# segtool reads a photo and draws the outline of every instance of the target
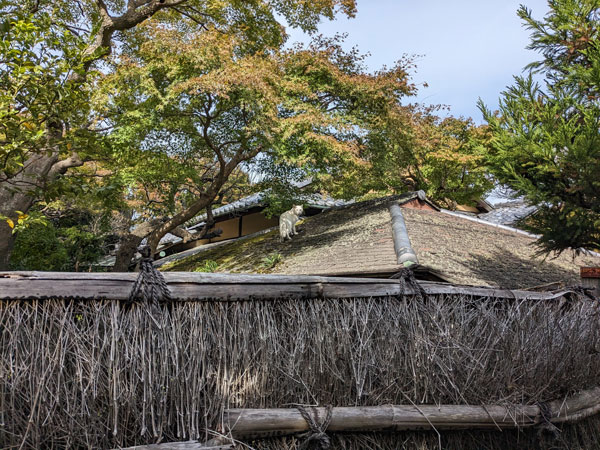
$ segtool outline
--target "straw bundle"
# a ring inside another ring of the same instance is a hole
[[[0,447],[49,448],[76,447],[109,448],[162,441],[207,440],[223,428],[224,410],[232,408],[279,408],[297,404],[345,406],[403,404],[515,405],[551,401],[598,385],[600,378],[600,332],[597,301],[576,297],[541,301],[496,299],[459,295],[430,295],[423,299],[410,296],[338,299],[285,299],[237,301],[180,301],[159,310],[107,300],[0,300]],[[565,425],[560,435],[530,431],[462,431],[332,434],[333,448],[361,449],[434,448],[543,448],[588,448],[600,440],[599,419],[591,418],[574,425]],[[255,448],[296,449],[300,440],[292,436],[245,442]]]

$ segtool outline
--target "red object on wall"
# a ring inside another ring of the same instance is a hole
[[[416,198],[401,204],[400,206],[403,208],[409,208],[413,209],[426,210],[434,211],[436,210],[427,203]]]
[[[580,274],[581,278],[600,278],[600,267],[581,267],[580,270]]]

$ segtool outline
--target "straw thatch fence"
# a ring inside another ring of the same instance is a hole
[[[425,296],[396,280],[332,279],[317,277],[257,276],[165,273],[175,301],[167,305],[125,304],[136,274],[88,274],[0,273],[0,448],[105,448],[197,439],[202,442],[224,435],[237,438],[239,448],[297,449],[305,439],[297,434],[309,427],[294,405],[320,405],[320,418],[326,415],[325,405],[333,405],[329,434],[333,448],[361,449],[434,448],[454,449],[517,448],[593,448],[600,440],[600,349],[599,302],[574,290],[547,293],[471,288],[421,282]]]

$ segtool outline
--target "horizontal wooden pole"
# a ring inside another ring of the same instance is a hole
[[[517,405],[509,407],[495,405],[483,406],[457,405],[389,405],[385,406],[339,407],[333,408],[331,420],[327,432],[350,432],[418,430],[496,429],[527,428],[543,423],[540,407],[536,405]],[[308,424],[297,409],[293,408],[283,409],[231,409],[226,411],[224,422],[227,432],[236,438],[253,437],[264,435],[301,433],[308,430]],[[594,388],[569,398],[548,403],[550,421],[554,423],[575,422],[600,412],[600,388]],[[317,408],[320,419],[326,416],[326,408]]]
[[[413,294],[412,289],[403,290],[398,280],[387,279],[285,275],[223,274],[208,273],[166,272],[164,275],[175,300],[197,300],[210,299],[223,301],[257,299],[272,299],[284,297],[303,298],[328,298],[381,297]],[[0,300],[62,298],[126,300],[138,273],[79,273],[57,272],[0,272]],[[559,298],[571,292],[567,289],[554,292],[539,292],[453,285],[419,280],[420,285],[428,295],[451,294],[525,300],[547,300]]]
[[[484,406],[456,405],[384,405],[386,406],[333,407],[331,420],[326,432],[354,432],[428,430],[460,430],[464,429],[497,430],[532,427],[545,423],[538,405],[517,405],[510,407],[494,405]],[[308,424],[296,408],[280,408],[278,409],[234,409],[226,410],[224,416],[225,430],[229,438],[218,438],[206,443],[191,441],[131,447],[123,450],[157,450],[178,449],[182,450],[219,449],[230,448],[232,439],[240,439],[275,435],[280,436],[300,433],[308,431]],[[577,422],[600,412],[600,386],[565,399],[557,400],[547,403],[550,422],[555,424]],[[323,407],[316,408],[320,419],[326,417],[327,409]],[[314,414],[311,407],[308,414]]]
[[[494,406],[489,407],[444,405],[401,406],[390,405],[386,406],[362,407],[333,407],[331,422],[327,430],[331,432],[356,432],[397,430],[450,429],[513,428],[517,426],[526,426],[534,424],[539,408],[535,406],[528,406],[512,411],[504,407]],[[308,430],[308,424],[298,410],[290,408],[281,409],[227,410],[226,419],[227,430],[237,437],[268,435],[274,433],[289,434],[300,433]],[[326,414],[326,408],[317,408],[319,417],[323,418]]]
[[[233,449],[234,444],[228,443],[229,439],[213,439],[210,441],[203,443],[199,441],[190,441],[174,442],[158,444],[153,444],[136,446],[118,449],[121,450],[229,450]]]

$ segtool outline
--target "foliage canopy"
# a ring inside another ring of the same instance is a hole
[[[125,149],[124,154],[134,156],[128,172],[136,182],[144,179],[153,186],[151,196],[155,203],[174,205],[169,218],[152,231],[149,240],[154,247],[166,232],[190,219],[213,202],[242,169],[271,178],[285,167],[299,178],[312,177],[317,185],[321,177],[327,178],[363,163],[360,138],[378,118],[388,114],[402,97],[411,93],[407,72],[402,65],[370,75],[362,65],[360,55],[355,52],[344,52],[336,40],[319,38],[310,46],[289,49],[265,48],[261,52],[247,50],[245,42],[238,37],[212,30],[187,33],[152,22],[137,31],[145,34],[142,43],[116,59],[114,72],[103,81],[98,92],[98,106],[114,127],[108,138],[115,148]]]

